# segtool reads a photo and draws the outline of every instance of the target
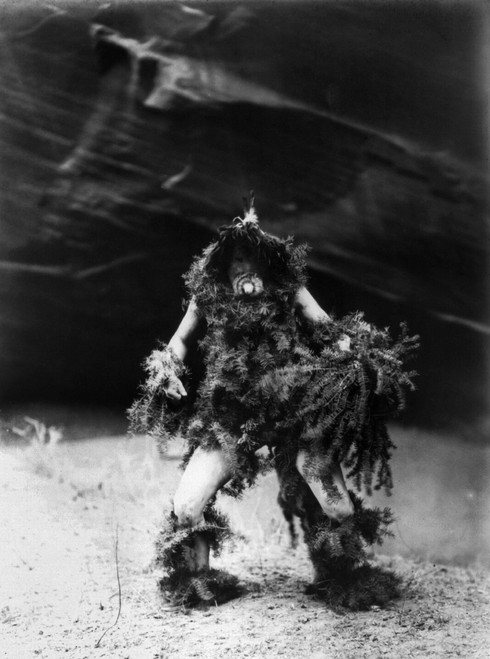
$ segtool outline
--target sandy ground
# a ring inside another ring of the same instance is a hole
[[[75,659],[105,657],[129,659],[281,657],[295,659],[304,655],[316,659],[457,657],[485,659],[490,656],[490,571],[476,567],[466,568],[379,554],[377,560],[396,569],[403,576],[407,590],[402,598],[385,609],[374,608],[366,612],[337,614],[303,592],[311,576],[304,545],[293,551],[289,547],[286,526],[273,500],[274,475],[267,476],[242,502],[221,503],[230,513],[235,528],[247,538],[223,553],[216,564],[238,575],[249,591],[242,598],[218,607],[188,612],[172,610],[159,598],[155,583],[159,574],[152,569],[153,543],[163,511],[178,479],[177,459],[158,461],[153,445],[146,439],[110,438],[65,442],[53,446],[0,447],[0,570],[0,656],[10,659],[67,657]],[[270,511],[265,524],[264,508]]]

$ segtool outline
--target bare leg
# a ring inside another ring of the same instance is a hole
[[[341,521],[350,515],[354,513],[354,507],[350,498],[344,479],[340,465],[336,463],[331,467],[330,471],[332,482],[337,488],[340,498],[336,499],[332,498],[328,493],[322,484],[321,480],[313,478],[306,473],[304,467],[308,455],[305,450],[300,450],[297,457],[296,464],[298,470],[308,484],[312,492],[319,503],[323,511],[328,517],[337,521]]]
[[[174,497],[174,510],[179,526],[184,527],[194,527],[203,520],[203,512],[208,502],[225,483],[231,478],[232,473],[222,449],[207,451],[197,448],[187,465]],[[209,568],[209,548],[205,539],[198,535],[187,557],[189,569],[194,572]]]

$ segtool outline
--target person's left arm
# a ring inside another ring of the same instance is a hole
[[[318,303],[308,290],[303,286],[298,291],[295,298],[295,309],[298,314],[306,320],[310,322],[315,323],[326,320],[332,320],[329,315]],[[341,350],[350,350],[350,340],[348,336],[345,335],[337,342]]]
[[[330,316],[322,308],[308,290],[303,286],[297,292],[295,300],[295,309],[297,313],[305,319],[315,323],[322,320],[330,320]]]

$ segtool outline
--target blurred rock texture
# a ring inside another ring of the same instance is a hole
[[[58,398],[128,403],[141,379],[140,362],[158,340],[168,338],[180,319],[183,291],[181,275],[219,227],[241,213],[241,198],[253,187],[264,229],[311,243],[311,288],[325,308],[338,314],[363,308],[369,321],[395,328],[402,319],[422,337],[418,389],[404,418],[412,424],[478,424],[488,412],[488,242],[485,41],[486,3],[413,3],[207,2],[203,3],[85,2],[7,4],[1,7],[0,244],[0,386],[3,399]]]

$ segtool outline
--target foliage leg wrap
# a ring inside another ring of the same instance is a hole
[[[204,512],[204,521],[194,527],[179,527],[175,514],[171,512],[166,518],[156,544],[157,555],[156,560],[157,565],[164,568],[166,573],[159,583],[161,591],[174,605],[188,607],[195,606],[204,603],[219,604],[239,596],[243,591],[238,582],[238,578],[223,571],[212,569],[204,569],[197,572],[191,569],[189,557],[198,538],[204,539],[215,556],[219,554],[224,541],[231,538],[232,534],[227,517],[215,509],[210,502]]]
[[[367,559],[366,545],[381,544],[384,536],[392,534],[386,529],[393,519],[389,509],[368,509],[363,506],[360,498],[350,492],[355,509],[354,514],[340,522],[332,521],[325,516],[321,523],[305,533],[305,537],[316,574],[315,582],[308,590],[318,595],[333,607],[345,607],[355,610],[367,609],[372,605],[384,605],[400,594],[400,578],[391,572],[370,564]]]

